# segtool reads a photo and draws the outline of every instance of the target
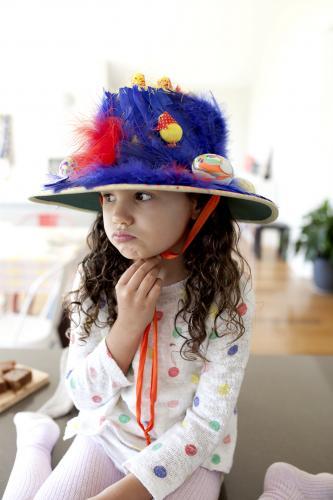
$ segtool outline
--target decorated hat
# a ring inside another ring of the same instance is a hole
[[[179,86],[174,89],[169,78],[163,77],[154,85],[146,85],[144,74],[137,74],[133,77],[131,86],[120,88],[115,94],[104,90],[99,108],[91,120],[81,123],[77,128],[78,148],[61,162],[56,175],[49,174],[39,193],[29,198],[32,201],[63,206],[88,211],[100,211],[99,194],[113,190],[142,189],[199,193],[221,196],[226,200],[234,219],[244,222],[265,224],[274,221],[278,215],[278,209],[274,202],[256,193],[252,183],[235,175],[227,153],[227,140],[228,132],[225,118],[212,94],[198,96],[181,90]]]

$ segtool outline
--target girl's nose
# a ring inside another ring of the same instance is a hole
[[[112,216],[112,222],[115,224],[122,224],[131,225],[133,222],[133,218],[131,214],[126,210],[120,207],[118,207],[114,209]]]

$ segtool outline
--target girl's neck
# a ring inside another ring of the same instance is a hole
[[[168,286],[183,280],[187,277],[189,273],[185,268],[183,261],[183,257],[181,255],[173,259],[162,259],[162,265],[161,270],[159,275],[163,278],[162,286]]]

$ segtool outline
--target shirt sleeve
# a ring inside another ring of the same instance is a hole
[[[236,341],[237,335],[226,335],[222,338],[217,336],[213,328],[210,334],[205,357],[212,362],[206,364],[208,368],[201,373],[198,386],[191,407],[187,408],[184,420],[175,424],[143,450],[123,463],[124,469],[134,474],[148,490],[155,500],[162,500],[181,486],[210,455],[224,437],[227,425],[235,409],[249,356],[250,349],[251,323],[254,307],[254,292],[248,287],[243,296],[245,301],[238,305],[238,314],[242,316],[245,328],[244,334]],[[226,333],[225,323],[219,318],[216,324],[218,334]]]
[[[113,358],[106,344],[105,337],[106,333],[105,329],[92,325],[90,336],[83,340],[79,339],[82,334],[86,335],[81,322],[86,316],[75,310],[70,326],[70,341],[66,369],[65,384],[68,392],[74,404],[78,410],[94,409],[112,401],[116,404],[122,388],[129,386],[134,384],[125,375],[117,363]],[[78,289],[81,279],[80,269],[79,267],[73,283],[73,290]]]

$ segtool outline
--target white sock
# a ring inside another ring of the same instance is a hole
[[[333,500],[333,474],[322,472],[324,473],[312,474],[304,471],[290,464],[282,462],[276,462],[269,467],[266,472],[264,482],[264,493],[260,496],[260,500]]]
[[[63,349],[60,362],[60,373],[59,382],[54,394],[44,405],[37,410],[39,413],[43,413],[53,418],[61,417],[68,414],[72,410],[74,406],[73,402],[69,396],[64,382],[65,378],[65,373],[67,361],[68,353],[68,347]]]
[[[29,412],[19,412],[15,414],[13,420],[16,427],[17,439],[16,443],[18,450],[26,446],[33,445],[41,446],[51,453],[54,446],[60,435],[60,429],[57,423],[48,416],[37,412]]]
[[[60,434],[60,428],[49,416],[35,412],[19,412],[15,414],[13,421],[16,427],[17,439],[17,451],[14,464],[4,493],[3,500],[32,500],[39,489],[51,472],[51,452]]]

